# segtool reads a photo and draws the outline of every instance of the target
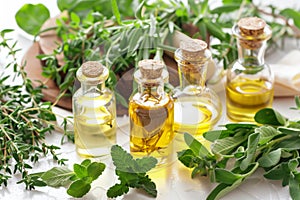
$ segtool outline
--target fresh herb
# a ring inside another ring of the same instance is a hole
[[[185,141],[189,148],[178,153],[178,159],[187,167],[193,169],[192,173],[192,177],[198,175],[209,175],[211,182],[219,183],[212,192],[208,195],[207,200],[213,200],[221,197],[241,184],[244,180],[255,172],[259,168],[265,169],[264,177],[273,180],[282,180],[282,186],[289,186],[290,196],[295,200],[299,200],[300,184],[300,176],[299,165],[300,158],[299,154],[300,150],[300,121],[293,121],[289,120],[273,109],[267,108],[261,110],[256,113],[255,118],[256,122],[263,125],[249,124],[242,124],[238,123],[226,124],[224,130],[217,130],[209,131],[204,134],[204,138],[211,142],[211,152],[206,149],[202,144],[187,133],[184,135]]]
[[[140,159],[133,159],[133,157],[119,146],[114,144],[111,149],[111,154],[113,161],[116,168],[115,171],[119,178],[120,182],[109,188],[107,192],[107,197],[112,198],[126,194],[129,190],[129,188],[137,188],[143,190],[153,197],[157,197],[157,192],[155,183],[151,181],[151,180],[146,173],[157,165],[157,161],[154,157],[144,157]]]
[[[40,87],[33,87],[31,80],[28,79],[24,70],[24,66],[18,64],[17,60],[19,49],[16,48],[17,43],[12,41],[12,39],[7,38],[7,34],[13,31],[7,29],[0,32],[0,48],[8,50],[6,69],[13,70],[15,75],[7,76],[1,75],[0,78],[0,185],[7,186],[12,174],[20,173],[22,179],[20,182],[26,183],[26,188],[33,189],[34,187],[28,177],[28,169],[32,169],[32,164],[36,162],[41,158],[50,154],[59,164],[64,164],[67,159],[59,158],[56,152],[60,147],[53,145],[48,145],[45,140],[46,135],[50,133],[56,126],[56,117],[52,110],[53,105],[49,102],[43,102],[42,100],[43,96],[41,90],[45,88],[42,83]],[[7,84],[8,79],[13,77],[20,79],[20,84]]]
[[[98,162],[93,162],[89,159],[85,159],[81,164],[73,164],[73,171],[65,167],[55,167],[45,172],[41,172],[29,175],[33,185],[42,187],[44,186],[57,187],[64,186],[64,187],[68,186],[67,193],[71,196],[78,198],[83,196],[88,193],[91,188],[91,183],[99,177],[105,169],[105,164]]]

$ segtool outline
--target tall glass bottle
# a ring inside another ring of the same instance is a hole
[[[274,76],[269,67],[264,61],[264,55],[266,48],[268,39],[270,39],[272,32],[269,26],[261,19],[256,17],[242,18],[232,29],[233,33],[237,40],[238,54],[238,60],[231,65],[227,72],[226,95],[226,101],[227,115],[230,120],[238,122],[245,121],[253,122],[255,113],[259,110],[266,107],[271,107],[273,100]]]
[[[84,157],[97,157],[109,155],[111,145],[116,143],[116,106],[114,93],[105,87],[105,81],[108,77],[109,73],[108,69],[98,62],[94,61],[90,61],[83,64],[78,70],[76,75],[81,84],[81,88],[78,89],[73,96],[73,105],[74,125],[74,129],[76,150],[78,154]]]
[[[138,63],[139,70],[134,73],[134,78],[138,85],[138,92],[131,97],[129,103],[130,133],[130,150],[132,155],[136,157],[152,156],[158,159],[158,165],[163,165],[168,163],[172,156],[172,142],[174,135],[173,127],[174,115],[174,105],[173,100],[164,90],[164,80],[168,82],[168,72],[164,69],[165,67],[162,61],[158,61],[149,59],[147,60],[143,60]]]
[[[202,134],[212,128],[220,118],[222,110],[222,106],[218,95],[211,89],[205,86],[208,63],[211,59],[211,53],[207,48],[207,44],[201,40],[193,39],[189,41],[180,43],[180,48],[175,51],[175,59],[178,64],[178,70],[180,82],[180,86],[175,89],[174,95],[175,107],[174,129],[177,134],[176,136],[177,146],[180,150],[180,142],[183,142],[183,133],[189,133],[199,140],[203,140]]]

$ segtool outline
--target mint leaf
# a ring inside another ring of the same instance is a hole
[[[154,197],[157,195],[156,186],[147,175],[146,173],[154,167],[155,167],[157,163],[157,159],[150,157],[144,157],[140,159],[133,159],[133,157],[119,146],[114,144],[111,149],[111,154],[113,162],[116,168],[115,173],[119,177],[120,183],[113,186],[107,191],[107,197],[116,197],[124,194],[129,191],[129,187],[134,188],[138,188],[142,189],[150,195]]]
[[[71,182],[70,178],[73,176],[74,176],[74,172],[65,167],[53,167],[53,168],[46,172],[45,172],[41,175],[41,179],[49,186],[55,187],[64,186],[65,186]]]
[[[76,181],[72,183],[67,191],[68,194],[74,197],[78,197],[77,198],[84,196],[87,192],[88,193],[91,187],[92,186],[88,183],[82,180],[76,180]]]
[[[109,188],[107,192],[107,197],[112,198],[119,197],[117,196],[122,196],[122,195],[127,193],[129,191],[129,187],[123,184],[115,184],[115,185]]]
[[[105,165],[102,163],[101,163],[94,162],[90,164],[87,168],[88,176],[92,178],[92,181],[95,180],[101,175],[105,168]]]
[[[86,167],[82,165],[78,164],[74,164],[73,167],[73,169],[75,173],[78,178],[83,178],[88,176],[88,172]]]
[[[80,163],[82,164],[80,165],[87,167],[91,164],[91,160],[90,159],[86,159]]]

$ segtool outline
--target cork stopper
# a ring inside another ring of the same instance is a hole
[[[156,79],[162,76],[163,68],[164,68],[164,64],[162,61],[149,59],[145,59],[138,62],[138,66],[139,66],[142,78],[147,79]]]
[[[94,78],[98,77],[103,73],[104,67],[102,64],[97,61],[89,61],[82,64],[82,71],[83,75],[90,78]]]
[[[181,48],[183,58],[187,60],[199,60],[199,58],[203,57],[206,49],[207,47],[207,43],[201,40],[195,39],[190,39],[192,40],[185,41],[180,43],[180,50]]]
[[[262,19],[257,17],[246,17],[248,18],[243,18],[239,20],[237,24],[242,34],[246,35],[247,36],[251,36],[255,37],[260,35],[263,34],[265,26],[266,26],[266,22]]]

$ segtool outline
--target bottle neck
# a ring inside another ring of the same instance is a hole
[[[264,58],[267,45],[266,40],[260,41],[252,41],[244,40],[240,38],[237,39],[238,55],[238,62],[247,67],[254,67],[263,66],[265,63]]]
[[[143,82],[139,83],[138,90],[138,91],[141,95],[142,100],[145,102],[149,100],[151,101],[155,101],[155,102],[159,103],[160,100],[163,99],[165,94],[164,89],[164,84],[162,80],[161,81],[154,83]]]
[[[178,60],[178,70],[179,76],[180,86],[182,90],[187,87],[190,86],[201,88],[205,87],[206,77],[207,72],[207,68],[208,62],[188,62],[180,60]]]
[[[104,82],[97,84],[88,84],[83,82],[82,84],[81,82],[81,86],[83,94],[85,94],[89,92],[94,90],[101,93],[105,88],[105,82]]]

